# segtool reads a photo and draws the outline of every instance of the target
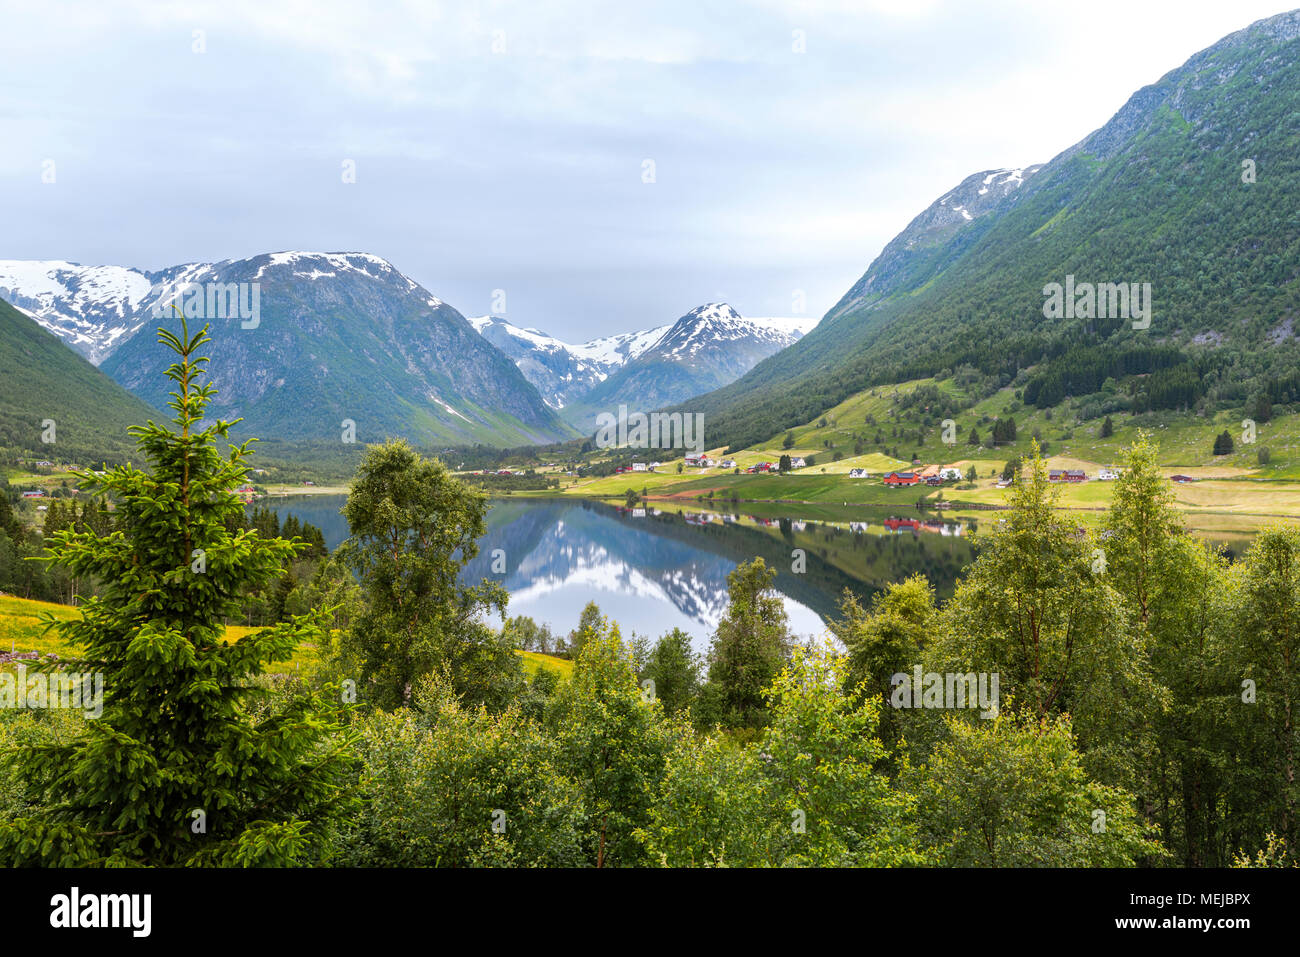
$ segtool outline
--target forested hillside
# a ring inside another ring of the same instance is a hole
[[[1029,401],[1040,406],[1092,393],[1114,378],[1131,397],[1133,410],[1244,407],[1262,396],[1284,405],[1300,398],[1294,373],[1300,358],[1294,325],[1300,304],[1300,13],[1293,12],[1260,23],[1225,39],[1135,94],[1108,124],[1024,179],[1023,185],[954,228],[935,231],[909,226],[911,248],[890,248],[818,328],[732,385],[690,404],[710,415],[710,439],[741,448],[812,417],[865,387],[934,375],[963,365],[1026,387]],[[1151,283],[1153,315],[1148,329],[1121,318],[1046,319],[1044,288],[1071,275],[1086,283]]]
[[[120,456],[132,445],[125,429],[156,413],[71,349],[7,303],[0,301],[0,430],[0,456],[11,458],[34,458],[82,464]],[[52,433],[43,423],[50,420],[55,424]]]

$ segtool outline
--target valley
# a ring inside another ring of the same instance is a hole
[[[17,87],[15,165],[28,164],[0,274],[0,864],[63,883],[71,867],[134,869],[158,889],[160,926],[199,928],[177,877],[213,867],[329,878],[369,913],[400,913],[378,875],[410,887],[414,868],[647,868],[902,869],[1022,868],[1076,928],[1111,918],[1110,884],[1076,895],[1063,871],[1202,869],[1215,888],[1227,869],[1300,867],[1300,732],[1300,10],[1203,30],[1131,9],[1089,54],[1115,88],[1058,61],[1097,13],[1015,5],[975,19],[964,6],[802,5],[799,16],[758,3],[720,30],[714,3],[670,17],[633,7],[560,31],[530,4],[502,12],[334,10],[323,0],[312,18],[210,12],[214,34],[131,8],[114,16],[138,32],[106,48],[121,78],[71,30],[44,30],[46,63],[99,66],[76,112],[49,99],[63,70]],[[984,925],[1011,899],[1055,916],[1000,875],[975,892],[903,888],[920,922],[941,902],[973,902]],[[185,135],[196,117],[211,129],[163,153],[146,115]],[[1157,78],[1130,56],[1131,25],[1171,69]],[[134,136],[93,138],[97,110]],[[128,84],[141,62],[166,83]]]

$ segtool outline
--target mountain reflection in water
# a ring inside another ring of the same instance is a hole
[[[851,520],[833,521],[751,516],[743,512],[657,510],[653,507],[629,509],[583,500],[494,498],[478,556],[467,565],[462,579],[472,583],[484,578],[502,583],[510,594],[509,615],[527,615],[562,635],[575,627],[584,604],[594,600],[627,637],[634,633],[654,638],[677,626],[692,636],[697,650],[704,650],[727,605],[726,576],[740,563],[759,555],[777,571],[776,586],[783,597],[793,632],[802,636],[822,633],[827,619],[835,617],[845,588],[865,602],[882,586],[919,572],[929,578],[942,598],[950,595],[958,572],[973,559],[968,525],[920,513],[904,517],[879,509],[854,509]],[[265,501],[283,517],[291,513],[321,528],[331,549],[346,537],[347,527],[340,514],[343,496],[316,496]],[[804,550],[804,571],[795,573],[796,549]]]

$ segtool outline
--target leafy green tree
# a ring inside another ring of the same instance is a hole
[[[53,623],[64,641],[82,651],[76,670],[103,675],[103,711],[79,736],[18,749],[4,758],[27,782],[38,807],[0,824],[0,859],[11,865],[295,865],[324,859],[332,829],[347,809],[351,745],[329,713],[304,696],[270,708],[255,707],[264,694],[255,680],[273,662],[288,660],[299,643],[324,639],[319,617],[307,616],[228,642],[223,627],[244,589],[272,582],[298,546],[227,526],[242,507],[231,491],[247,479],[248,442],[223,453],[216,448],[234,423],[218,420],[200,428],[215,390],[201,381],[206,328],[191,337],[183,320],[179,337],[161,329],[158,338],[179,357],[165,374],[177,385],[171,402],[174,430],[152,422],[130,429],[149,471],[129,465],[78,475],[84,489],[114,496],[120,520],[110,535],[64,530],[47,543],[54,563],[103,582],[103,594],[83,603],[81,617]]]
[[[558,745],[554,738],[512,706],[494,716],[482,708],[465,708],[441,675],[422,677],[413,695],[414,708],[374,713],[362,724],[360,749],[363,761],[359,787],[364,800],[364,812],[341,836],[344,865],[393,867],[540,866],[571,867],[584,861],[580,839],[584,818],[580,791],[558,770]]]
[[[14,542],[19,542],[26,536],[22,525],[14,514],[11,506],[6,495],[0,493],[0,535],[5,535]]]
[[[767,567],[762,558],[740,564],[728,577],[729,605],[714,634],[709,654],[708,679],[702,711],[706,720],[719,720],[728,727],[754,729],[765,725],[767,717],[765,691],[779,672],[789,654],[791,638],[783,602],[774,587],[775,571]]]
[[[893,688],[892,676],[899,673],[911,674],[913,667],[922,661],[921,651],[935,612],[933,588],[923,575],[917,573],[900,583],[893,583],[873,595],[870,609],[864,609],[847,589],[841,604],[842,619],[830,623],[831,630],[847,649],[846,692],[870,696],[881,702],[882,709],[879,721],[879,737],[891,749],[897,742],[902,732],[898,710],[886,706]]]
[[[1114,496],[1104,524],[1104,554],[1107,577],[1129,601],[1137,620],[1144,622],[1149,618],[1154,592],[1167,582],[1175,570],[1168,546],[1183,530],[1182,520],[1174,507],[1174,495],[1169,483],[1160,472],[1156,459],[1156,451],[1144,434],[1125,453],[1125,468],[1114,484]]]
[[[945,609],[938,640],[927,650],[927,671],[999,673],[1001,694],[1009,694],[1039,719],[1069,712],[1084,750],[1090,773],[1107,784],[1129,782],[1133,771],[1132,736],[1141,723],[1141,705],[1155,693],[1141,645],[1129,625],[1121,599],[1108,582],[1092,540],[1055,510],[1057,490],[1049,486],[1045,467],[1035,448],[1035,455],[1013,487],[1010,512],[981,542],[978,557]]]
[[[568,634],[568,647],[569,657],[576,661],[587,641],[599,635],[606,630],[608,623],[602,615],[598,606],[594,601],[589,601],[584,607],[580,615],[579,621],[575,629]]]
[[[894,788],[880,767],[887,754],[877,735],[880,703],[874,696],[857,703],[844,693],[845,663],[843,657],[821,646],[795,648],[791,662],[767,688],[772,719],[757,748],[765,760],[770,792],[782,819],[781,838],[773,863],[810,866],[910,866],[925,863],[915,828],[914,803],[911,796]]]
[[[632,662],[615,624],[590,635],[582,646],[571,677],[557,692],[547,719],[560,747],[560,769],[580,787],[587,819],[581,842],[586,860],[597,867],[636,866],[646,864],[645,847],[635,832],[649,824],[649,809],[675,735],[683,732],[666,724],[659,703],[641,693]]]
[[[503,627],[513,647],[528,651],[535,651],[549,655],[554,645],[554,638],[548,625],[538,623],[529,616],[516,616],[505,621]]]
[[[650,651],[646,662],[639,672],[642,682],[653,681],[654,693],[662,703],[666,713],[674,714],[691,706],[699,692],[702,664],[699,657],[693,650],[690,636],[677,627],[659,638]]]
[[[1268,829],[1289,846],[1296,846],[1297,805],[1300,789],[1296,776],[1300,745],[1300,529],[1278,524],[1266,529],[1253,542],[1245,558],[1241,586],[1230,632],[1219,654],[1239,688],[1248,687],[1253,694],[1240,693],[1237,723],[1254,732],[1249,737],[1251,759],[1258,765],[1257,804],[1267,815]]]
[[[503,617],[508,597],[500,585],[485,580],[478,586],[462,587],[457,580],[462,567],[478,553],[477,539],[485,532],[486,495],[452,476],[440,461],[425,459],[402,440],[369,447],[351,486],[343,512],[352,534],[338,549],[339,557],[356,573],[367,605],[344,640],[349,653],[361,663],[363,680],[376,704],[389,709],[407,702],[415,680],[436,671],[446,674],[468,703],[485,703],[499,709],[523,687],[522,666],[510,643],[479,620],[480,614],[494,610]]]
[[[739,747],[722,733],[699,738],[683,733],[667,757],[665,769],[645,826],[636,832],[652,863],[668,867],[736,866],[771,866],[780,842],[779,830],[788,825],[769,793],[764,764],[752,747]]]
[[[1183,865],[1222,864],[1222,825],[1214,808],[1222,808],[1220,760],[1212,752],[1223,744],[1221,722],[1205,708],[1204,699],[1214,691],[1213,663],[1210,657],[1215,632],[1226,615],[1224,570],[1220,556],[1186,534],[1168,481],[1160,473],[1154,448],[1143,434],[1125,454],[1125,469],[1117,481],[1100,543],[1107,577],[1124,602],[1158,691],[1146,703],[1143,729],[1132,736],[1141,758],[1140,769],[1132,787],[1145,818],[1158,822],[1169,846],[1176,849]]]
[[[942,865],[962,867],[1120,867],[1163,856],[1154,832],[1145,828],[1135,815],[1132,796],[1119,788],[1102,786],[1088,779],[1075,749],[1068,719],[1020,717],[1006,710],[991,720],[967,720],[946,714],[947,736],[923,764],[906,771],[902,787],[915,795],[923,838],[936,850]]]

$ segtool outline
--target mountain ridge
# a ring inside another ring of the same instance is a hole
[[[790,345],[817,323],[812,317],[743,317],[726,303],[705,303],[671,323],[645,330],[603,337],[580,344],[570,344],[537,330],[512,325],[502,316],[471,317],[470,322],[487,339],[511,357],[552,407],[580,429],[592,427],[597,410],[631,401],[646,409],[690,398],[740,376],[762,358]]]
[[[1296,262],[1300,257],[1300,41],[1300,11],[1291,11],[1238,30],[1131,95],[1108,122],[1039,167],[1014,192],[939,235],[917,254],[903,255],[908,228],[887,246],[817,328],[793,346],[758,364],[741,379],[691,403],[691,409],[709,413],[714,434],[738,449],[813,418],[863,388],[922,377],[966,364],[1005,383],[1056,379],[1044,396],[1086,394],[1111,377],[1132,391],[1135,409],[1246,401],[1251,394],[1287,395],[1297,353],[1287,322],[1300,317]],[[1138,332],[1117,321],[1052,322],[1043,313],[1043,289],[1074,274],[1087,281],[1154,282],[1156,303],[1152,328]],[[1246,159],[1261,171],[1257,181],[1243,174]],[[978,180],[975,173],[929,207]],[[1159,350],[1179,352],[1170,369]]]
[[[218,390],[212,414],[244,419],[240,431],[268,438],[325,442],[341,441],[350,420],[360,443],[401,435],[421,445],[478,443],[505,446],[564,439],[573,434],[507,357],[481,338],[460,313],[374,254],[286,251],[212,263],[190,263],[147,274],[153,281],[148,294],[135,299],[132,310],[115,325],[133,328],[104,358],[100,368],[128,389],[154,404],[165,402],[164,355],[154,342],[153,328],[178,324],[168,304],[178,296],[193,326],[207,321],[213,341],[208,372]],[[210,316],[213,289],[238,292],[240,306],[256,306],[257,317],[232,316],[229,309]]]

